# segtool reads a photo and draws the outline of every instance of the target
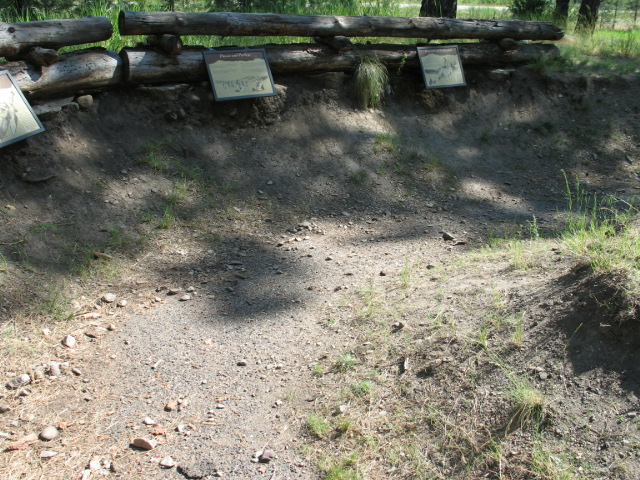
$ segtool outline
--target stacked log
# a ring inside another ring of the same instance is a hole
[[[85,17],[78,19],[69,19],[11,23],[0,22],[0,56],[9,57],[15,57],[26,53],[34,47],[39,47],[56,50],[63,47],[97,42],[109,39],[113,33],[113,27],[107,17]]]
[[[364,56],[371,56],[378,59],[389,68],[396,68],[402,65],[411,66],[419,65],[415,46],[387,44],[367,45],[355,45],[354,50],[338,53],[332,48],[315,44],[261,45],[266,50],[270,67],[273,73],[309,73],[327,71],[349,71],[356,67]],[[208,77],[202,53],[204,48],[185,48],[180,56],[169,56],[152,50],[141,48],[125,48],[120,53],[123,60],[126,82],[133,84],[155,84],[171,82],[184,83],[206,80]],[[462,63],[466,65],[476,65],[499,66],[529,63],[543,55],[555,56],[560,54],[555,45],[543,44],[522,45],[514,50],[506,50],[495,43],[478,43],[458,44]]]
[[[25,94],[34,99],[61,96],[88,91],[94,92],[123,83],[123,63],[121,58],[116,52],[100,48],[94,48],[86,50],[81,50],[60,56],[59,61],[48,67],[41,67],[22,61],[12,62],[2,65],[2,69],[9,71],[18,86]]]
[[[222,12],[141,12],[121,11],[118,20],[120,35],[154,35],[163,34],[186,35],[253,36],[356,37],[388,37],[438,39],[466,39],[499,40],[507,37],[516,40],[559,40],[565,35],[560,28],[548,22],[511,20],[485,20],[415,17],[308,15],[292,15]]]

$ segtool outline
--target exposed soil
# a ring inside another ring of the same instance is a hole
[[[2,150],[0,158],[0,305],[7,381],[24,372],[46,371],[44,377],[21,389],[0,391],[0,403],[12,408],[0,416],[1,478],[150,478],[315,479],[354,452],[361,478],[639,478],[640,344],[634,307],[616,288],[616,278],[596,275],[554,240],[563,225],[567,203],[565,176],[578,179],[587,191],[628,200],[640,190],[640,79],[549,75],[517,70],[466,70],[468,87],[424,91],[417,71],[392,72],[392,91],[379,111],[354,110],[349,74],[277,78],[279,97],[214,104],[208,85],[139,88],[98,94],[88,110],[71,103],[45,122],[46,132]],[[509,392],[518,378],[541,390],[546,400],[541,428],[515,422]],[[49,425],[62,426],[60,436],[48,442],[14,442]],[[306,423],[311,415],[328,419],[329,432],[314,436]],[[483,251],[491,238],[520,238],[521,245]],[[155,438],[159,445],[149,452],[130,446],[133,437]],[[547,464],[574,477],[544,471],[535,457],[542,447]],[[277,457],[267,463],[251,461],[255,451],[271,450]],[[56,379],[47,372],[49,361],[69,362]],[[70,349],[59,343],[65,334],[75,334],[78,344]],[[170,455],[178,466],[163,469],[158,462]],[[516,322],[524,328],[521,342],[513,341]],[[105,293],[116,293],[116,303],[102,301]],[[547,240],[526,241],[531,230]],[[372,392],[357,393],[365,379]]]

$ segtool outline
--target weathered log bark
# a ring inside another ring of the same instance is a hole
[[[314,41],[329,46],[337,52],[344,52],[352,49],[353,45],[351,41],[348,37],[314,37]]]
[[[361,61],[363,56],[374,56],[389,68],[396,68],[402,65],[417,66],[418,62],[415,46],[391,45],[354,45],[354,50],[338,54],[331,48],[315,44],[261,45],[266,50],[272,73],[320,72],[325,71],[350,71]],[[185,48],[180,56],[170,56],[146,49],[138,48],[125,48],[119,53],[123,58],[125,77],[130,84],[154,84],[203,81],[208,78],[202,54],[204,49]],[[458,44],[463,65],[479,65],[496,66],[529,63],[545,55],[560,55],[557,46],[548,44],[523,44],[512,50],[506,50],[491,41],[486,43]]]
[[[24,60],[38,66],[50,66],[57,62],[59,58],[57,51],[53,49],[47,49],[39,47],[34,47],[24,53],[13,56],[6,57],[8,61],[15,61]]]
[[[498,40],[505,37],[517,40],[559,40],[565,35],[559,27],[547,22],[508,20],[485,20],[433,18],[346,16],[320,15],[294,15],[217,12],[141,12],[121,11],[119,17],[119,29],[121,35],[160,34],[190,35],[251,36],[300,36],[311,37],[346,36],[424,38],[435,39],[477,39]]]
[[[11,23],[0,22],[0,56],[14,56],[27,51],[33,47],[40,47],[56,49],[66,46],[97,42],[109,39],[113,32],[113,27],[107,17],[85,17],[78,19],[69,19]]]
[[[23,61],[5,63],[1,69],[9,71],[22,91],[31,98],[43,98],[69,95],[79,93],[97,91],[123,83],[123,77],[122,58],[115,52],[100,48],[75,51],[68,54],[61,55],[58,62],[48,67],[38,67]]]
[[[158,47],[165,53],[172,55],[177,55],[181,53],[183,47],[183,43],[179,36],[167,34],[163,35],[152,35],[147,38],[147,43],[152,46]]]

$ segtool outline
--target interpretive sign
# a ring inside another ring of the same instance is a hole
[[[417,47],[418,55],[425,84],[427,89],[461,86],[466,85],[459,54],[458,45],[453,46],[439,46]]]
[[[34,134],[44,131],[44,128],[24,96],[15,83],[9,72],[4,71],[0,71],[0,148],[23,139]]]
[[[207,51],[203,53],[216,101],[269,96],[277,95],[274,85],[265,49],[243,49],[237,50]]]

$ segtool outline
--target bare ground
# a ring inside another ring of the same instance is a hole
[[[278,79],[279,97],[213,104],[207,85],[148,88],[99,94],[90,110],[68,107],[45,123],[46,133],[3,150],[0,160],[0,315],[3,327],[3,370],[7,377],[44,370],[44,377],[23,388],[1,392],[0,402],[11,409],[0,415],[0,467],[4,478],[263,478],[276,479],[357,478],[637,478],[640,474],[638,334],[634,306],[620,294],[615,276],[599,276],[568,255],[559,239],[567,206],[564,171],[590,191],[629,200],[640,187],[640,103],[638,78],[555,76],[519,69],[512,71],[468,71],[468,87],[424,92],[414,72],[392,73],[393,94],[378,111],[354,111],[349,75],[339,74]],[[542,394],[541,419],[525,419],[514,410],[517,387]],[[53,441],[19,441],[51,424],[62,428]],[[159,445],[148,452],[130,446],[135,437],[155,438]],[[254,463],[251,456],[265,448],[276,455],[269,463]],[[69,362],[56,379],[48,371],[49,361]],[[59,343],[65,334],[75,334],[78,345],[69,349]],[[170,455],[178,466],[164,469],[158,463]],[[116,293],[115,303],[101,301],[104,293]],[[508,239],[498,247],[486,248],[496,238]]]

